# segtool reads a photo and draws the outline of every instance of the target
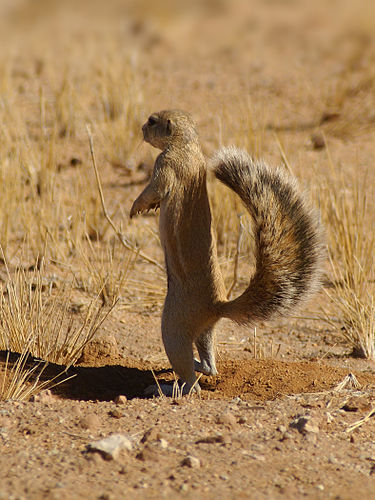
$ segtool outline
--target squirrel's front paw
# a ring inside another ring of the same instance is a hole
[[[160,203],[154,203],[147,205],[143,204],[141,200],[137,199],[136,199],[132,206],[130,213],[130,218],[138,214],[141,214],[152,209],[155,209],[155,211],[160,207]]]

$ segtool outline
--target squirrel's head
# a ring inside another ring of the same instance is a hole
[[[190,142],[195,142],[199,139],[194,122],[189,113],[178,110],[164,110],[152,114],[142,128],[144,140],[153,146],[162,150],[167,148],[172,145],[176,147],[184,145]]]

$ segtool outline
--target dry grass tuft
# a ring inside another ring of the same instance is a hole
[[[49,364],[42,361],[35,361],[28,364],[30,355],[26,345],[25,350],[21,353],[16,362],[12,363],[9,362],[10,354],[9,350],[7,353],[4,371],[2,375],[2,380],[0,388],[0,401],[11,400],[17,400],[26,401],[43,390],[50,389],[59,385],[74,377],[75,375],[69,377],[64,376],[65,370],[63,370],[57,375],[53,379],[41,380],[44,371]]]
[[[98,304],[98,297],[92,300],[88,306],[82,318],[75,315],[70,306],[73,283],[65,283],[56,292],[53,288],[55,282],[46,280],[43,262],[41,267],[29,272],[19,268],[13,277],[8,270],[8,281],[0,288],[0,337],[1,349],[8,351],[22,353],[28,353],[37,358],[69,367],[78,360],[85,345],[92,339],[103,322],[113,308]]]
[[[341,322],[342,326],[338,333],[353,349],[353,354],[375,360],[375,312],[374,289],[374,233],[366,231],[366,222],[368,215],[365,182],[361,186],[357,183],[352,187],[347,185],[343,180],[336,180],[328,182],[321,197],[322,210],[326,223],[329,241],[329,257],[331,270],[333,278],[333,285],[331,289],[327,289],[327,293],[340,315],[338,320],[333,320],[330,314],[325,311],[325,319],[337,328],[337,322]]]

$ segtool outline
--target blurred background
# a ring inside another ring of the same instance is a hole
[[[294,127],[297,131],[326,120],[346,117],[350,123],[336,123],[332,135],[344,137],[353,133],[353,122],[361,129],[374,119],[374,104],[373,100],[375,9],[373,2],[341,0],[311,2],[302,0],[209,0],[204,2],[108,0],[104,1],[2,0],[0,8],[1,26],[1,45],[0,54],[2,67],[7,64],[19,87],[27,98],[32,82],[27,80],[37,78],[47,94],[67,78],[73,94],[81,101],[80,93],[95,93],[99,73],[106,74],[117,88],[119,102],[124,98],[125,80],[134,78],[138,102],[142,98],[145,116],[155,109],[167,107],[187,108],[207,129],[206,140],[214,143],[221,140],[220,134],[234,140],[251,113],[251,127]],[[362,100],[360,94],[371,88],[372,97]],[[253,144],[259,154],[265,145]]]

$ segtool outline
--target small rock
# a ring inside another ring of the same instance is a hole
[[[201,466],[201,463],[199,459],[193,456],[189,455],[185,457],[182,462],[181,465],[186,466],[192,468],[197,468]]]
[[[98,416],[94,414],[90,414],[83,417],[79,420],[79,425],[82,429],[89,430],[95,430],[95,429],[99,428],[101,422]]]
[[[291,428],[294,428],[298,430],[301,434],[310,433],[319,433],[319,427],[315,421],[309,416],[308,415],[306,416],[302,416],[295,419],[290,425]]]
[[[109,414],[111,416],[114,418],[119,419],[124,415],[120,410],[116,408],[116,409],[110,411]]]
[[[226,412],[218,416],[217,421],[218,424],[223,424],[229,427],[235,427],[235,426],[237,422],[235,416],[230,412]]]
[[[284,425],[279,425],[277,428],[277,430],[281,432],[282,433],[288,432],[287,431],[287,427]]]
[[[241,424],[246,424],[247,422],[247,418],[243,416],[241,416],[240,418],[239,416],[238,423]]]
[[[115,398],[114,402],[118,405],[125,405],[127,402],[127,397],[124,395],[119,395]]]
[[[118,458],[120,451],[124,449],[129,451],[132,450],[132,444],[129,438],[122,434],[113,434],[101,440],[89,443],[88,447],[88,451],[98,452],[107,460],[115,460]]]
[[[168,443],[165,439],[161,438],[158,442],[159,445],[161,449],[167,449],[168,447]]]

